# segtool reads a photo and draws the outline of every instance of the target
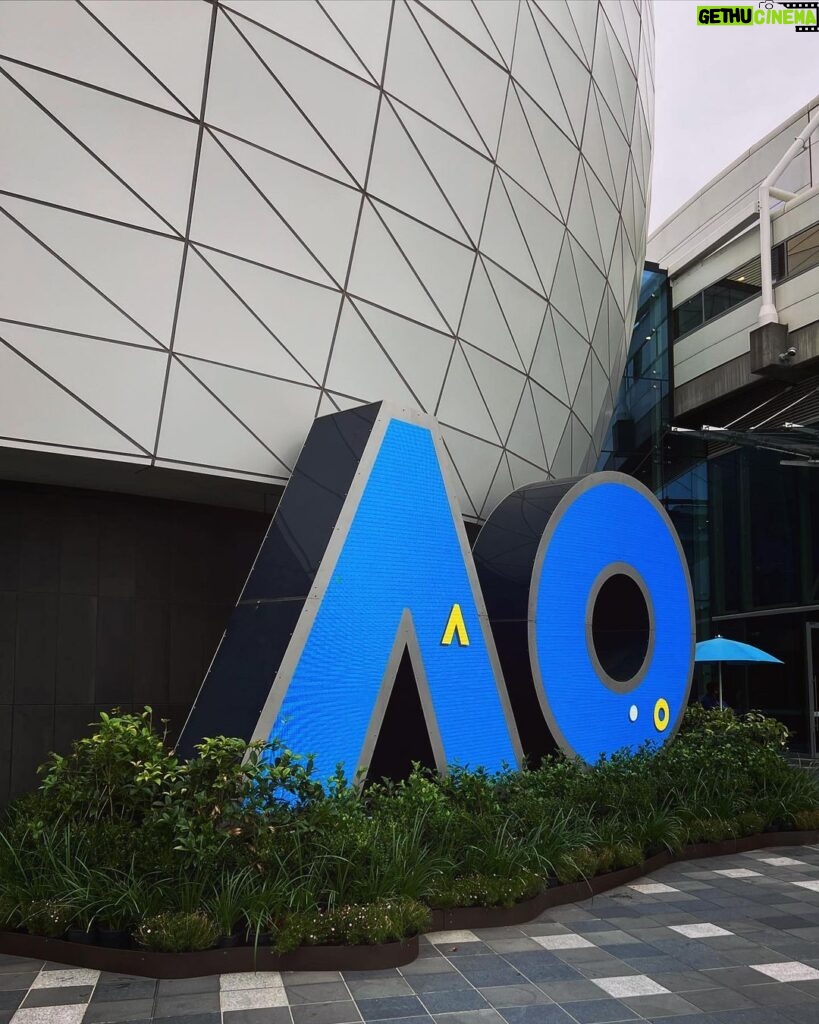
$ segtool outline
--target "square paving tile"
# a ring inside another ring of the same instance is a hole
[[[578,971],[587,978],[594,979],[617,977],[629,975],[637,976],[640,972],[624,962],[617,960],[611,961],[596,961],[577,965]]]
[[[227,973],[220,975],[220,990],[223,992],[247,989],[283,989],[284,985],[282,975],[278,972],[247,972],[243,973]],[[272,1003],[269,1005],[278,1005]]]
[[[716,869],[715,873],[727,878],[737,878],[760,877],[760,872],[745,868],[725,868],[721,869]]]
[[[360,1007],[352,1000],[348,1000],[325,1003],[308,1003],[291,1006],[291,1010],[294,1024],[354,1024],[361,1021]]]
[[[617,1000],[604,998],[599,1000],[565,1003],[561,1006],[580,1024],[610,1024],[608,1023],[638,1019],[638,1014]]]
[[[503,955],[507,953],[529,951],[536,950],[542,947],[539,936],[531,937],[521,935],[516,938],[497,938],[487,939],[486,945],[496,953]]]
[[[669,926],[671,930],[676,932],[688,938],[702,938],[720,936],[731,936],[733,933],[719,926],[709,923],[693,924],[673,925]]]
[[[731,988],[721,987],[686,992],[683,997],[701,1011],[711,1013],[750,1007],[757,1005],[743,993]]]
[[[786,962],[782,963],[750,964],[751,969],[759,972],[780,982],[806,981],[819,979],[819,972],[816,968],[800,962]]]
[[[112,1001],[118,999],[132,999],[153,998],[157,990],[157,981],[149,979],[130,978],[126,980],[105,980],[113,976],[102,975],[93,990],[94,998],[99,1001]],[[201,989],[201,991],[214,990],[218,987],[214,984],[210,989]],[[180,994],[178,993],[164,992],[161,988],[159,993],[166,994]],[[218,978],[213,978],[213,982],[218,982]],[[204,979],[195,979],[199,981]]]
[[[626,976],[601,978],[591,978],[592,981],[612,997],[621,999],[630,997],[661,994],[665,994],[669,991],[645,975]]]
[[[285,986],[293,985],[314,984],[342,981],[342,977],[341,973],[337,971],[317,971],[313,972],[305,971],[299,971],[297,972],[290,971],[280,973]]]
[[[516,986],[498,986],[479,989],[481,994],[491,1006],[498,1008],[532,1004],[537,1003],[546,1003],[554,1001],[536,985],[525,984]]]
[[[624,1002],[641,1016],[650,1019],[670,1017],[682,1017],[696,1013],[698,1009],[684,997],[676,994],[669,994],[650,995],[625,999]]]
[[[27,990],[21,990],[0,992],[0,1013],[16,1010],[20,1005],[27,994]],[[48,990],[51,991],[60,991],[58,990]]]
[[[402,984],[407,987],[403,979],[389,979],[383,982],[373,981],[349,982],[349,988],[341,981],[327,982],[312,984],[294,984],[285,983],[285,989],[288,1001],[292,1004],[297,1004],[319,1002],[328,1002],[349,999],[350,993],[355,995],[357,986]]]
[[[35,1007],[17,1010],[12,1019],[15,1024],[81,1024],[86,1008],[84,1004],[76,1004],[72,1005],[55,1005],[44,1007]]]
[[[569,932],[562,934],[548,936],[548,935],[534,937],[534,941],[547,950],[562,950],[586,948],[593,949],[595,944],[583,937],[577,934]]]
[[[511,1024],[574,1024],[573,1018],[563,1009],[555,1003],[550,1004],[538,1004],[505,1008],[499,1011],[503,1018]]]
[[[416,996],[408,996],[377,999],[365,999],[358,1001],[358,1007],[364,1020],[369,1021],[393,1019],[401,1017],[415,1016],[424,1013],[424,1008]]]
[[[453,972],[455,968],[444,956],[437,956],[433,958],[421,958],[401,967],[401,975],[408,977],[420,974]],[[373,979],[391,976],[391,972],[343,972],[346,981],[360,977],[367,977]],[[392,976],[399,977],[398,971],[394,971]]]
[[[426,936],[427,941],[436,946],[460,944],[466,942],[475,942],[480,941],[478,936],[472,930],[452,930],[427,933]]]
[[[134,1021],[150,1018],[153,1010],[153,999],[133,999],[109,1001],[98,1001],[92,1000],[83,1018],[83,1024],[119,1024],[119,1022]]]
[[[488,1008],[488,1003],[478,990],[471,988],[460,990],[452,990],[426,993],[422,998],[423,1004],[430,1013],[435,1015],[455,1012],[480,1010]]]
[[[46,971],[42,971],[33,982],[32,988],[57,987],[88,985],[94,986],[99,978],[100,971],[75,968]]]
[[[408,976],[407,980],[413,992],[421,994],[429,992],[446,991],[467,989],[473,987],[465,977],[454,969],[450,971]]]
[[[0,957],[0,973],[5,973],[38,972],[43,968],[44,962],[38,959],[23,958],[2,954]]]
[[[791,1024],[819,1024],[819,1002],[815,1002],[796,1006],[789,1006],[783,1012]]]
[[[220,977],[218,975],[194,978],[174,979],[163,979],[155,983],[157,992],[160,996],[167,995],[175,995],[204,992],[218,992],[220,987]],[[103,998],[100,994],[108,983],[101,978],[95,990],[95,998]],[[150,993],[128,996],[128,998],[146,998]],[[138,984],[146,979],[136,979],[135,984]]]
[[[290,1011],[285,1007],[276,1008],[256,1009],[229,1011],[222,1015],[222,1024],[291,1024]]]
[[[502,1019],[496,1010],[490,1008],[470,1011],[463,1011],[437,1015],[433,1018],[427,1018],[427,1022],[434,1019],[441,1024],[503,1024]],[[398,1024],[405,1024],[405,1022],[398,1022]]]
[[[92,986],[68,986],[60,988],[32,988],[27,995],[22,1005],[26,1007],[48,1006],[66,1004],[88,1003],[93,990]]]
[[[286,1006],[288,1002],[284,986],[280,987],[248,988],[223,989],[219,994],[219,999],[222,1011]],[[188,998],[205,998],[205,996],[194,996]],[[205,995],[211,998],[211,993]],[[317,1004],[321,1005],[334,1005],[332,1004]]]
[[[531,980],[537,980],[527,971],[520,970],[511,964],[499,958],[493,963],[484,963],[493,959],[489,957],[471,958],[481,962],[465,964],[461,961],[458,966],[465,978],[476,987],[484,987],[521,983],[523,973]],[[563,970],[572,971],[564,966]]]
[[[382,981],[365,979],[348,981],[349,993],[356,999],[383,998],[397,996],[410,996],[414,993],[406,979],[399,977],[389,977]],[[345,984],[329,986],[303,986],[298,990],[310,996],[310,989],[320,987],[328,998],[293,999],[290,988],[287,991],[291,1002],[324,1002],[330,999],[330,990],[341,990],[331,997],[336,1000],[348,998],[348,994],[345,990]]]
[[[8,973],[0,973],[0,992],[9,991],[28,991],[37,976],[37,972],[26,972],[14,973],[10,972]]]
[[[649,882],[647,883],[638,883],[629,885],[628,888],[645,895],[650,895],[672,893],[677,893],[679,890],[667,884],[659,882]]]

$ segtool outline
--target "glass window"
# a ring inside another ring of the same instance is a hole
[[[779,464],[781,456],[777,453],[771,453],[754,450],[748,457],[749,473],[747,500],[751,518],[751,564],[753,601],[755,608],[798,603],[800,595],[799,559],[799,509],[797,488],[798,472],[784,470]]]
[[[785,243],[780,243],[771,250],[772,264],[772,276],[774,281],[779,281],[787,276],[786,251],[786,247]]]
[[[704,290],[704,317],[706,322],[726,311],[736,304],[733,292],[728,281],[724,281],[710,286]]]
[[[712,498],[711,537],[711,546],[714,562],[714,602],[716,612],[735,612],[740,610],[742,586],[741,569],[743,560],[741,550],[740,476],[739,465],[743,454],[739,451],[732,451],[710,462],[709,492]]]
[[[675,339],[701,326],[703,322],[703,298],[701,292],[684,302],[673,311],[673,326]]]
[[[796,274],[819,264],[819,226],[801,232],[786,242],[787,250],[787,265],[789,275]]]
[[[819,529],[814,528],[809,529],[809,542],[805,545],[806,551],[806,556],[809,560],[807,568],[807,592],[805,596],[809,604],[819,601]],[[794,471],[801,474],[807,493],[808,509],[808,521],[810,525],[819,523],[819,468],[799,468]],[[816,672],[819,674],[819,665]]]

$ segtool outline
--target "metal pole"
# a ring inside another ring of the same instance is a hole
[[[718,664],[719,693],[719,705],[721,711],[724,707],[723,702],[723,694],[722,671],[722,663],[721,660]]]
[[[758,322],[760,326],[769,323],[778,323],[778,315],[774,301],[773,291],[771,257],[771,223],[770,200],[772,190],[777,197],[784,195],[783,191],[775,187],[778,179],[796,156],[808,146],[810,137],[819,127],[819,112],[808,121],[805,128],[793,141],[769,175],[761,182],[759,189],[760,241],[762,300]]]

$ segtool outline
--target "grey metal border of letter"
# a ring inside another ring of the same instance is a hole
[[[689,670],[683,697],[675,719],[662,734],[662,743],[667,742],[676,732],[687,704],[693,677],[696,636],[696,624],[693,592],[686,558],[678,534],[665,509],[652,492],[629,475],[608,471],[591,474],[582,479],[568,490],[554,509],[540,539],[531,574],[528,613],[528,632],[530,665],[538,699],[549,729],[556,742],[568,756],[579,757],[561,730],[551,708],[541,674],[537,648],[536,621],[537,596],[545,557],[551,539],[567,509],[579,496],[592,488],[608,482],[621,484],[637,492],[649,500],[668,527],[678,553],[686,584],[689,609],[690,637]],[[645,668],[651,663],[647,660]]]
[[[416,410],[382,402],[332,535],[301,613],[252,735],[251,740],[267,740],[286,696],[361,500],[390,421],[396,419],[429,429],[432,436],[453,520],[476,606],[481,629],[495,679],[498,695],[517,762],[522,763],[523,753],[477,576],[460,509],[454,496],[449,459],[443,444],[437,419]],[[430,738],[439,770],[445,773],[447,765],[425,674],[419,676],[419,666],[423,665],[410,610],[405,609],[397,630],[397,635],[380,687],[356,767],[356,775],[367,765],[362,763],[364,755],[371,756],[391,692],[403,647],[395,655],[402,637],[407,640],[426,722],[435,722]]]

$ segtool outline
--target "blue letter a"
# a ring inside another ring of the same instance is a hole
[[[434,763],[440,771],[455,763],[494,770],[520,760],[520,745],[463,525],[443,468],[444,452],[434,419],[414,413],[392,412],[380,403],[316,419],[185,727],[178,749],[187,755],[205,735],[229,734],[251,739],[279,739],[295,752],[315,754],[318,778],[328,778],[340,762],[350,776],[369,766],[397,678],[410,662]]]

